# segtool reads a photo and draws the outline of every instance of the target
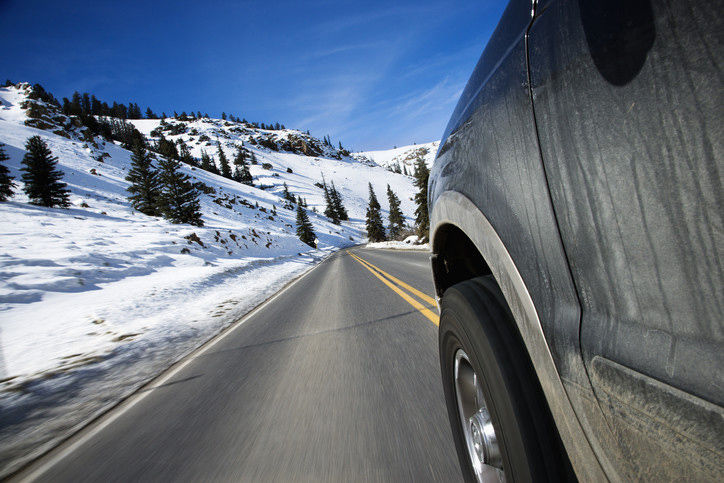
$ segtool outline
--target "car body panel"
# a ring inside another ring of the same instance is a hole
[[[441,227],[440,223],[452,223],[473,241],[481,237],[480,227],[473,223],[464,223],[465,211],[452,211],[450,217],[439,215],[440,200],[451,189],[469,199],[473,206],[487,207],[484,216],[511,255],[535,306],[536,320],[529,325],[539,324],[555,361],[556,370],[568,391],[579,404],[597,405],[580,355],[578,331],[580,320],[579,304],[565,259],[550,200],[533,123],[526,65],[526,32],[531,20],[531,5],[524,0],[509,4],[493,39],[499,31],[505,34],[504,38],[486,48],[462,97],[448,128],[449,133],[440,149],[430,177],[429,196],[433,219],[433,230]],[[559,427],[578,426],[578,432],[562,439],[570,445],[569,452],[578,452],[586,442],[581,440],[580,422],[574,413],[569,410],[556,412],[567,421],[557,421]],[[557,390],[547,395],[550,406],[570,405]],[[550,373],[541,368],[547,375],[540,374],[544,389],[557,387]],[[592,462],[583,474],[597,474],[601,471],[597,462]],[[515,304],[513,292],[502,287],[510,305]],[[433,233],[433,246],[439,238]]]
[[[541,149],[557,220],[582,306],[581,336],[583,357],[620,446],[619,450],[629,456],[627,475],[634,478],[672,477],[680,467],[679,478],[720,477],[724,447],[724,426],[705,423],[706,417],[693,419],[720,433],[718,442],[696,430],[682,445],[675,442],[681,430],[652,422],[657,399],[682,391],[699,399],[699,405],[681,406],[683,418],[708,402],[722,406],[724,393],[724,209],[722,146],[724,139],[724,111],[722,103],[722,58],[717,53],[724,41],[724,16],[709,4],[694,1],[652,2],[647,0],[600,2],[558,0],[545,3],[529,34],[530,77]],[[631,370],[652,384],[622,384]],[[678,461],[697,459],[704,473],[700,474]],[[649,468],[652,457],[662,460],[658,469]]]
[[[546,340],[537,311],[524,282],[504,244],[491,224],[470,200],[458,192],[445,191],[436,199],[435,208],[431,215],[431,225],[439,230],[452,224],[468,235],[477,249],[488,262],[492,273],[496,279],[518,325],[519,332],[527,347],[562,440],[577,474],[582,481],[600,481],[605,479],[605,473],[598,461],[577,417],[568,394],[571,389],[566,390],[557,370]],[[608,473],[616,473],[611,466]],[[581,391],[577,389],[576,393],[580,395]],[[433,232],[432,239],[437,238]]]
[[[722,65],[715,54],[722,43],[722,17],[702,19],[707,7],[691,2],[615,2],[607,8],[620,9],[620,17],[606,18],[606,2],[582,2],[583,14],[577,0],[543,0],[533,13],[529,2],[512,0],[476,67],[447,128],[430,177],[429,196],[433,258],[445,256],[448,228],[453,226],[471,240],[495,276],[515,316],[578,478],[597,481],[604,471],[609,480],[674,476],[699,479],[720,476],[724,442],[721,405],[724,319],[722,189]],[[439,296],[444,290],[444,261],[432,264]],[[681,63],[682,52],[700,52],[700,56]],[[712,37],[701,34],[712,28],[719,28]],[[635,32],[620,40],[621,29]],[[614,29],[613,47],[606,35]],[[668,460],[655,469],[654,460]],[[510,258],[501,264],[500,252]]]

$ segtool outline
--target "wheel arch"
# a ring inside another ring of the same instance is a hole
[[[446,191],[435,199],[430,217],[433,278],[438,299],[442,297],[445,290],[456,283],[481,275],[492,274],[504,296],[534,368],[562,441],[578,477],[583,480],[603,481],[607,479],[578,420],[556,368],[555,362],[548,346],[537,311],[526,285],[505,245],[487,218],[470,199],[458,192]]]

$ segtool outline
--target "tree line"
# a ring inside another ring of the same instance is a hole
[[[153,157],[146,149],[143,143],[138,142],[134,145],[131,157],[131,167],[126,178],[130,185],[127,190],[130,194],[128,198],[134,208],[144,214],[151,216],[162,216],[173,223],[187,223],[198,226],[204,226],[201,217],[199,198],[200,194],[188,175],[180,171],[180,161],[169,157],[161,157],[157,167],[153,165]]]
[[[198,189],[189,181],[190,177],[180,171],[180,162],[164,157],[158,163],[158,168],[154,168],[151,155],[147,152],[143,143],[137,142],[131,155],[132,165],[126,180],[130,182],[128,198],[134,208],[145,214],[153,216],[161,216],[174,223],[187,223],[198,226],[204,226],[201,218]],[[26,152],[22,161],[22,172],[23,190],[29,198],[31,204],[47,207],[70,207],[70,191],[62,180],[65,174],[56,167],[58,159],[38,134],[29,138],[25,145]],[[3,162],[10,158],[0,143],[0,201],[6,201],[15,194],[13,188],[17,187]]]
[[[368,238],[371,242],[378,242],[390,239],[394,240],[399,238],[406,228],[404,216],[400,208],[400,201],[388,183],[387,188],[387,194],[389,206],[388,225],[386,232],[382,218],[380,205],[371,183],[368,183],[369,200],[366,212],[366,227]],[[417,234],[421,239],[429,238],[429,219],[427,201],[427,187],[429,179],[429,171],[423,157],[419,156],[416,161],[414,175],[414,184],[418,189],[414,199],[417,206],[415,212],[415,226]]]

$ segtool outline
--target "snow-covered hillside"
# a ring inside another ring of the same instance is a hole
[[[381,151],[370,151],[354,153],[353,156],[362,161],[370,161],[386,168],[392,171],[406,172],[412,175],[416,161],[420,156],[424,159],[428,167],[431,168],[439,147],[439,141],[417,145],[398,147],[389,150]]]
[[[177,225],[134,211],[126,197],[131,153],[112,142],[92,137],[79,125],[41,101],[34,101],[42,115],[27,118],[29,86],[0,88],[0,142],[10,158],[6,163],[17,185],[13,199],[0,205],[0,409],[0,477],[137,387],[239,317],[334,250],[366,241],[364,227],[369,182],[373,185],[386,217],[388,183],[401,200],[403,213],[412,221],[414,188],[410,177],[390,172],[372,163],[347,156],[306,134],[294,130],[265,131],[221,120],[166,120],[164,136],[172,141],[183,139],[195,157],[201,157],[201,150],[218,159],[217,139],[231,162],[239,146],[254,154],[258,164],[251,166],[255,187],[244,185],[186,164],[181,169],[204,188],[200,200],[204,226]],[[27,139],[39,134],[54,154],[71,194],[71,208],[45,208],[29,204],[22,188],[20,169]],[[295,211],[284,208],[282,196],[284,182],[291,193],[306,200],[319,244],[318,251],[299,241],[296,235]],[[340,192],[351,220],[336,226],[324,217],[323,178]],[[150,139],[157,141],[161,120],[130,121]]]

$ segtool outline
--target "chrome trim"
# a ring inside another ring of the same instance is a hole
[[[538,314],[527,288],[510,254],[490,222],[471,200],[458,192],[446,191],[436,198],[431,216],[431,247],[434,254],[437,231],[445,225],[452,225],[462,230],[478,249],[492,271],[510,308],[530,356],[557,427],[574,469],[580,481],[604,481],[608,479],[599,462],[578,419],[558,373],[546,340]]]

